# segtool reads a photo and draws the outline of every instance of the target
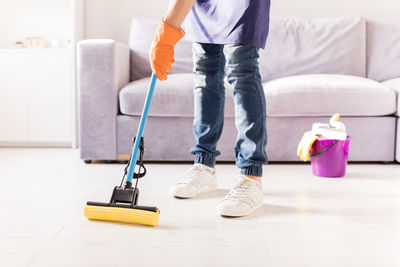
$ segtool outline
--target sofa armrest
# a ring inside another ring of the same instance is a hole
[[[400,77],[396,78],[388,80],[381,82],[381,83],[389,88],[390,88],[396,92],[397,102],[397,111],[395,115],[398,117],[400,117]]]
[[[116,159],[116,117],[118,113],[118,95],[121,88],[125,85],[129,83],[129,70],[130,50],[128,46],[108,39],[92,39],[78,42],[77,63],[79,119],[79,138],[81,157],[83,159]]]

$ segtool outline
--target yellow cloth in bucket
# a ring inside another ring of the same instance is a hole
[[[297,150],[297,156],[299,156],[304,162],[308,161],[311,148],[313,144],[319,137],[320,136],[311,132],[308,132],[304,134],[302,139],[299,144]]]

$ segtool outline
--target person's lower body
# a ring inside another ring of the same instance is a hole
[[[226,45],[193,43],[194,69],[194,117],[193,130],[196,142],[195,146],[191,149],[191,153],[195,155],[195,162],[211,167],[215,166],[215,159],[220,153],[217,149],[217,144],[222,132],[224,120],[224,113],[225,91],[224,85],[225,67],[228,81],[234,88],[235,114],[235,123],[238,131],[238,135],[234,149],[237,167],[241,169],[241,174],[262,177],[262,165],[267,162],[267,156],[265,150],[267,140],[266,127],[266,105],[264,93],[258,66],[258,48],[248,45]]]
[[[225,69],[228,81],[234,88],[235,116],[235,124],[238,131],[238,135],[234,148],[236,164],[240,171],[241,175],[238,182],[219,207],[220,215],[239,216],[250,213],[259,207],[263,199],[260,179],[262,175],[262,165],[267,162],[265,147],[267,142],[266,125],[266,107],[265,98],[258,66],[258,48],[248,45],[226,45],[193,43],[194,72],[194,115],[193,130],[196,143],[190,152],[195,155],[195,166],[204,165],[210,169],[204,168],[203,172],[195,168],[197,174],[196,183],[199,192],[206,192],[199,181],[203,181],[202,176],[209,176],[204,170],[211,171],[215,177],[214,167],[216,158],[220,153],[217,149],[217,144],[222,132],[224,121],[225,90],[224,85]],[[193,170],[185,175],[184,182],[189,185]],[[246,194],[250,201],[243,198]]]

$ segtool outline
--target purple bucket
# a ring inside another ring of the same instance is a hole
[[[324,177],[329,177],[334,178],[343,177],[345,174],[348,157],[349,148],[351,137],[347,135],[347,139],[343,141],[339,140],[325,139],[317,139],[312,146],[310,153],[312,170],[313,174],[317,176]]]

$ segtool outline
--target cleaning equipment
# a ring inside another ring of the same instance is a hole
[[[345,176],[349,149],[351,137],[348,136],[344,141],[340,140],[324,139],[317,139],[313,145],[311,149],[311,161],[312,171],[314,175],[322,177],[327,177],[336,178]]]
[[[157,79],[156,75],[153,73],[151,77],[149,88],[143,109],[142,114],[134,144],[132,153],[125,170],[120,186],[116,186],[114,189],[109,203],[95,202],[87,202],[87,204],[84,208],[84,215],[91,220],[98,220],[111,221],[142,224],[153,226],[157,225],[159,217],[159,211],[158,207],[140,206],[137,205],[139,195],[139,191],[137,187],[138,183],[138,179],[144,177],[146,173],[146,169],[143,164],[144,140],[142,136],[146,122],[151,101]],[[138,172],[135,174],[135,168],[137,164],[138,154],[139,156],[139,164]],[[132,179],[137,179],[134,188],[132,185]],[[125,185],[123,186],[124,181],[125,181]]]
[[[311,131],[305,133],[298,146],[297,154],[305,163],[311,156],[311,162],[313,174],[322,177],[340,177],[344,176],[347,163],[349,148],[351,137],[347,136],[345,125],[339,121],[340,117],[340,114],[336,114],[331,117],[329,124],[321,123],[314,123]]]

